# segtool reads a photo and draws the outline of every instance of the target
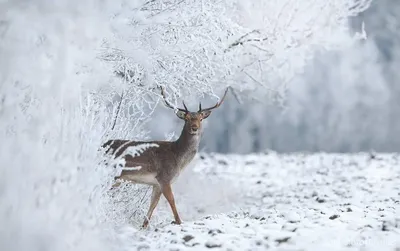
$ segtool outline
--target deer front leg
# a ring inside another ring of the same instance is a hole
[[[175,224],[180,224],[182,223],[178,214],[175,203],[174,197],[171,186],[170,184],[165,184],[161,186],[162,192],[165,197],[170,205],[171,208],[175,219]]]
[[[149,222],[154,210],[156,207],[158,203],[162,193],[160,187],[155,185],[154,185],[152,189],[152,192],[150,206],[145,219],[143,223],[142,227],[145,228],[148,226]]]

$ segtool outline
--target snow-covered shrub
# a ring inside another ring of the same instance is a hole
[[[110,250],[110,244],[105,237],[104,222],[100,217],[98,208],[105,190],[109,184],[112,170],[103,168],[99,164],[99,148],[111,119],[102,99],[97,93],[101,85],[106,85],[111,74],[96,57],[101,40],[107,33],[99,32],[101,26],[107,25],[92,2],[80,3],[76,6],[68,1],[53,2],[45,1],[38,1],[34,3],[1,3],[8,11],[1,13],[0,64],[0,139],[0,250]]]

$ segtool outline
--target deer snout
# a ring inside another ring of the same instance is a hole
[[[199,126],[195,124],[196,125],[192,125],[191,128],[191,129],[193,132],[197,132],[199,128]]]

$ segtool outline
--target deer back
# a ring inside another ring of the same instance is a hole
[[[123,140],[108,140],[103,146],[106,150],[106,154],[111,154],[113,158],[120,158],[125,160],[125,165],[120,177],[136,175],[136,176],[153,175],[160,181],[168,182],[177,177],[180,173],[191,161],[197,152],[197,142],[186,141],[184,142],[178,140],[173,142],[165,141],[157,141],[147,142]],[[145,149],[139,156],[134,156],[126,154],[128,147],[138,146],[142,144],[148,144],[150,143],[155,144],[158,146]]]

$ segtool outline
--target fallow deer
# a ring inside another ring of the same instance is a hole
[[[128,181],[135,183],[144,184],[152,186],[152,192],[150,206],[144,221],[142,227],[146,228],[162,194],[163,194],[170,206],[175,220],[173,223],[182,224],[175,203],[174,196],[172,191],[171,184],[179,175],[184,168],[191,162],[198,150],[202,125],[202,120],[207,118],[211,113],[212,110],[219,107],[225,99],[228,89],[226,89],[222,98],[213,106],[203,110],[200,102],[198,112],[189,112],[183,100],[183,105],[184,109],[173,107],[167,100],[163,88],[161,88],[161,94],[166,106],[175,110],[177,117],[185,121],[180,137],[175,141],[153,141],[145,142],[125,140],[109,140],[103,146],[107,153],[111,153],[114,158],[124,158],[124,168],[119,176],[114,178],[117,182],[113,186],[119,186],[118,180]],[[147,149],[138,156],[134,157],[131,155],[123,155],[126,149],[130,147],[149,143],[157,145],[157,147],[152,147]],[[133,167],[141,167],[139,168],[131,168]]]

